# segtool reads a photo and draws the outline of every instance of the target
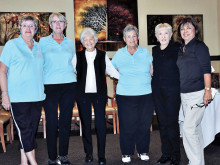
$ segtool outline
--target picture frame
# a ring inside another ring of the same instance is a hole
[[[178,26],[181,20],[186,17],[191,17],[196,20],[200,33],[199,32],[198,39],[202,41],[203,41],[203,15],[201,14],[190,15],[188,14],[184,14],[180,15],[177,14],[173,15],[148,15],[146,16],[147,22],[147,33],[148,39],[147,37],[148,45],[154,45],[158,44],[157,40],[155,36],[155,27],[160,23],[167,23],[171,25],[172,26],[173,34],[172,38],[170,39],[173,41],[182,43],[182,41],[181,37],[178,36],[178,31],[177,33],[178,27]]]
[[[38,30],[34,37],[35,41],[39,41],[41,37],[48,36],[52,31],[49,26],[49,17],[52,12],[0,12],[0,46],[4,46],[7,41],[11,39],[16,38],[20,35],[20,31],[18,27],[19,21],[20,18],[25,15],[30,15],[34,16],[38,23]],[[60,13],[63,14],[65,17],[65,13],[63,12]],[[66,35],[65,29],[64,31],[64,35]]]
[[[98,38],[98,42],[96,45],[97,48],[104,51],[116,51],[120,48],[125,46],[125,42],[123,40],[123,29],[129,24],[135,25],[138,28],[137,0],[125,0],[127,1],[121,0],[74,0],[74,13],[75,33],[75,37],[76,51],[80,51],[83,49],[82,45],[80,41],[80,34],[83,29],[89,27],[96,31]]]
[[[220,74],[218,73],[211,73],[211,87],[219,89],[217,88],[220,88]]]

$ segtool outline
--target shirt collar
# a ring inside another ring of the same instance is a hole
[[[18,38],[22,43],[23,44],[25,44],[26,46],[26,44],[23,38],[22,39],[22,34],[20,34]],[[33,39],[34,46],[35,46],[37,42]]]
[[[138,55],[139,54],[143,52],[143,48],[138,45],[138,49],[137,50],[134,54],[136,54],[138,51]],[[124,48],[124,52],[130,55],[130,54],[127,49],[127,44]]]
[[[51,33],[50,36],[50,38],[54,40],[52,36],[53,36],[53,33]],[[63,35],[64,40],[66,40],[66,38],[64,34]]]
[[[190,45],[194,45],[192,44],[198,40],[195,36],[186,46],[184,42],[183,47],[185,46],[186,48],[192,46]]]

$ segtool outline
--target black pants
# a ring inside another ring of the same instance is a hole
[[[95,125],[97,137],[98,153],[98,157],[101,158],[105,158],[105,154],[106,134],[106,129],[105,114],[106,98],[101,98],[96,95],[98,94],[85,94],[85,97],[78,99],[77,103],[79,110],[80,117],[82,124],[82,137],[84,146],[84,150],[86,154],[93,154],[92,136],[91,133],[91,106],[92,104],[94,108],[95,118]]]
[[[24,149],[24,152],[29,152],[36,148],[36,144],[35,137],[38,126],[42,108],[42,101],[38,101],[40,102],[29,102],[15,103],[11,103],[12,107],[12,111],[11,111],[14,121],[15,125],[17,129],[20,143],[19,146],[20,149]]]
[[[153,104],[152,94],[146,94],[148,95],[134,96],[127,96],[117,95],[116,97],[117,101],[119,118],[120,138],[120,144],[122,155],[132,155],[134,154],[135,146],[136,144],[137,152],[140,153],[148,153],[149,151],[150,137],[150,126],[152,122],[154,105]]]
[[[69,139],[71,124],[73,106],[76,99],[76,83],[68,83],[66,84],[57,84],[45,85],[45,89],[46,99],[43,105],[45,110],[46,120],[46,126],[47,146],[49,159],[54,160],[57,158],[57,145],[58,127],[59,129],[59,155],[62,156],[66,156],[68,153]],[[58,105],[60,110],[59,121],[58,119]]]
[[[159,123],[161,140],[162,144],[162,151],[163,155],[170,156],[176,159],[180,159],[180,140],[179,127],[178,120],[180,105],[180,92],[178,87],[176,88],[169,88],[163,87],[165,88],[157,87],[153,86],[152,88],[154,101],[157,115]]]

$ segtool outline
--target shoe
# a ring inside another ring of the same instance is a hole
[[[122,155],[122,162],[125,163],[130,163],[131,161],[131,156],[129,155]]]
[[[67,156],[58,156],[57,161],[56,160],[57,165],[72,165],[69,161]]]
[[[149,155],[148,157],[147,153],[140,153],[142,154],[137,154],[137,155],[140,159],[144,161],[148,161],[149,159]]]
[[[179,163],[180,161],[176,159],[172,159],[171,157],[171,160],[170,165],[179,165]]]
[[[161,157],[157,162],[157,164],[164,164],[169,161],[171,160],[170,157],[162,155]]]
[[[100,165],[106,165],[106,159],[104,158],[99,158],[98,162],[99,164]]]
[[[93,156],[90,154],[86,154],[85,161],[87,163],[94,161],[93,160]]]
[[[54,160],[54,161],[49,159],[48,161],[48,165],[57,165],[56,160]]]

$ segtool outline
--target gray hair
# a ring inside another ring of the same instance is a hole
[[[96,44],[98,41],[98,37],[96,33],[93,29],[89,28],[85,28],[81,33],[80,36],[80,40],[83,46],[84,46],[83,39],[86,35],[90,34],[94,37],[95,41]]]
[[[33,21],[33,22],[35,26],[35,32],[37,32],[38,28],[38,23],[36,19],[35,20],[34,16],[30,15],[26,15],[22,16],[19,20],[19,26],[18,24],[19,31],[21,27],[23,22],[26,21]]]
[[[172,26],[167,23],[162,23],[158,24],[155,28],[155,34],[162,29],[168,30],[171,34],[172,32]]]
[[[123,33],[123,38],[125,38],[127,33],[134,30],[136,33],[138,38],[139,34],[137,27],[133,25],[128,25],[124,28]]]
[[[55,16],[56,16],[62,21],[64,21],[64,23],[67,23],[67,21],[65,17],[66,16],[64,16],[60,13],[56,12],[58,13],[52,13],[49,17],[49,24],[52,24],[53,18]]]

